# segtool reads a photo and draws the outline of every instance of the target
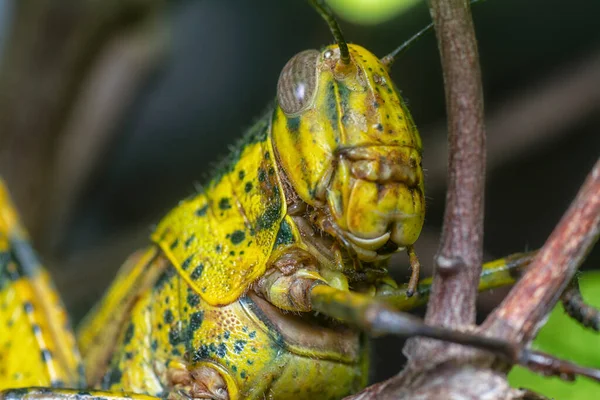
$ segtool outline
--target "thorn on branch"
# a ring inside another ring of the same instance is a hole
[[[444,277],[448,277],[455,274],[462,269],[466,267],[466,261],[461,257],[447,257],[440,254],[435,258],[435,262],[437,267],[437,272]]]

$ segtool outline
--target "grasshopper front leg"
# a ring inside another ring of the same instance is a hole
[[[317,311],[335,319],[345,322],[373,335],[393,334],[404,337],[421,336],[444,340],[456,343],[472,345],[504,354],[510,354],[512,350],[507,343],[492,339],[436,327],[431,327],[426,325],[416,317],[397,310],[377,298],[350,291],[346,288],[338,288],[330,286],[326,279],[322,277],[318,271],[309,264],[302,264],[291,273],[287,274],[277,269],[273,269],[263,277],[255,287],[255,290],[272,304],[281,309],[298,312]]]
[[[528,364],[531,354],[517,354],[511,344],[494,339],[427,325],[418,318],[400,311],[396,308],[410,309],[427,299],[431,282],[426,280],[421,288],[420,296],[407,298],[408,285],[392,293],[373,297],[343,289],[331,287],[317,271],[309,266],[308,268],[299,268],[293,273],[287,275],[278,270],[271,270],[256,288],[259,293],[277,307],[288,310],[301,312],[316,311],[354,326],[375,336],[391,334],[406,337],[421,336],[461,344],[469,345],[494,352],[506,358],[510,362]],[[520,253],[485,264],[483,268],[480,291],[513,283],[531,260],[535,253]],[[597,319],[598,311],[593,309],[594,318],[589,313],[573,312],[575,316],[582,313],[580,320],[588,321]],[[588,305],[586,310],[591,310]]]
[[[535,252],[528,252],[524,253],[517,253],[483,264],[478,290],[481,292],[514,284],[520,277],[535,255]],[[431,291],[432,281],[432,277],[421,279],[418,284],[414,295],[409,297],[410,285],[403,285],[397,288],[387,287],[378,289],[377,298],[399,310],[404,311],[409,311],[425,304],[429,297]]]
[[[478,290],[481,292],[514,284],[518,280],[535,256],[536,251],[517,253],[483,264]],[[567,314],[585,327],[600,332],[600,310],[586,303],[581,294],[576,276],[561,296],[561,301]],[[432,278],[425,278],[419,282],[414,295],[409,297],[410,289],[410,284],[395,288],[388,287],[377,292],[377,298],[401,311],[409,311],[425,304],[431,291]]]

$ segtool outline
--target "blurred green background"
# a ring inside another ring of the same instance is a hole
[[[555,308],[534,342],[532,347],[538,350],[548,352],[562,358],[571,360],[583,366],[600,368],[600,335],[576,323],[565,314],[563,307],[560,305]],[[566,382],[556,378],[548,378],[540,376],[520,367],[514,367],[509,376],[509,381],[514,387],[531,389],[548,397],[564,400],[581,400],[598,398],[600,391],[600,385],[596,382],[586,378],[577,378],[575,382]],[[582,293],[589,304],[600,308],[600,271],[586,272],[579,281]]]
[[[77,321],[105,290],[123,259],[134,249],[145,244],[154,223],[180,199],[194,191],[194,182],[203,182],[212,164],[227,152],[227,148],[273,100],[279,72],[288,59],[301,50],[320,47],[333,42],[326,25],[304,0],[277,1],[273,0],[43,0],[36,2],[1,0],[0,5],[0,174],[7,180],[33,238]],[[484,80],[488,145],[485,239],[486,260],[541,246],[569,204],[600,152],[600,31],[597,27],[600,4],[597,0],[489,0],[473,8]],[[426,36],[393,66],[392,76],[405,98],[423,137],[426,175],[427,213],[425,229],[416,247],[424,266],[429,268],[438,242],[444,207],[446,149],[443,81],[434,35]],[[423,1],[332,1],[347,39],[384,56],[431,21]],[[396,373],[402,367],[401,342],[392,338],[374,341],[373,379],[380,380]],[[504,290],[481,296],[481,317],[503,297]],[[406,279],[407,259],[398,256],[393,266],[398,280]],[[600,251],[596,248],[583,266],[587,270],[599,269]],[[356,12],[348,7],[353,3],[364,3]]]

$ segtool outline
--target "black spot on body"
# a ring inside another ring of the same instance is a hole
[[[177,238],[171,243],[170,248],[172,250],[173,250],[177,247],[179,243],[179,239]]]
[[[188,305],[193,308],[198,306],[200,301],[200,299],[199,295],[194,292],[190,289],[189,291],[188,289],[187,301]]]
[[[130,323],[125,333],[124,340],[124,344],[129,344],[131,341],[134,335],[134,327],[133,323]]]
[[[31,302],[27,301],[23,303],[23,307],[25,311],[25,312],[29,314],[33,312],[34,308]]]
[[[258,217],[256,222],[256,226],[258,230],[262,230],[269,229],[279,220],[281,213],[281,204],[278,198],[278,200],[270,204],[266,209],[263,214]]]
[[[245,185],[244,189],[246,193],[249,193],[252,189],[253,187],[252,182],[247,182]]]
[[[224,343],[220,343],[217,348],[216,353],[219,357],[223,358],[226,356],[227,352],[227,348],[225,344]]]
[[[244,340],[236,340],[234,344],[234,345],[233,349],[236,354],[240,354],[243,350],[245,346],[248,343]]]
[[[133,353],[131,352],[127,352],[125,353],[125,357],[128,361],[129,360],[133,359]]]
[[[189,267],[193,258],[193,256],[190,256],[184,260],[181,265],[181,267],[183,270],[187,270]]]
[[[294,117],[292,118],[287,118],[287,127],[290,132],[295,134],[298,133],[299,128],[300,124],[300,117]]]
[[[52,360],[52,353],[47,349],[42,349],[41,352],[41,357],[42,361],[46,362],[46,363]]]
[[[191,313],[189,327],[191,333],[193,333],[201,327],[203,321],[203,317],[204,315],[203,311],[199,311],[192,314]]]
[[[230,239],[233,244],[236,245],[244,241],[245,239],[245,232],[241,230],[235,230],[231,235]]]
[[[202,217],[206,215],[207,214],[208,206],[209,205],[204,205],[204,206],[196,210],[195,215],[196,213],[196,216]]]
[[[381,123],[379,123],[376,125],[376,129],[381,132],[383,131],[383,127]]]
[[[208,359],[210,356],[210,350],[208,346],[204,344],[202,344],[199,349],[198,349],[193,353],[192,357],[192,361],[195,362]]]
[[[158,347],[158,343],[157,340],[153,340],[151,344],[151,349],[154,351],[156,351]]]
[[[178,327],[174,326],[173,325],[169,331],[169,343],[173,346],[175,346],[180,343],[181,339],[180,331],[179,331]]]
[[[216,244],[215,250],[217,253],[221,253],[222,251],[222,247],[219,243],[217,246]]]
[[[238,173],[238,176],[239,180],[243,180],[245,176],[245,172],[244,170],[240,170]]]
[[[219,208],[222,210],[226,210],[231,208],[230,199],[226,197],[224,197],[220,199],[219,204]]]
[[[176,275],[176,271],[173,267],[168,267],[160,276],[157,280],[156,285],[155,283],[155,288],[160,289]]]
[[[195,267],[190,276],[194,280],[196,280],[200,278],[203,272],[204,266],[201,262],[199,265]]]
[[[193,234],[185,241],[184,245],[187,249],[191,244],[192,242],[195,238],[195,234]]]
[[[264,182],[266,179],[266,171],[265,173],[264,169],[260,168],[258,172],[258,181],[260,182]]]
[[[292,231],[291,227],[288,223],[287,221],[283,220],[280,225],[280,228],[277,235],[275,243],[275,246],[291,244],[294,240]]]
[[[120,383],[122,378],[122,371],[117,367],[112,367],[106,375],[104,376],[102,384],[102,389],[106,390],[110,389],[111,385],[113,384]]]
[[[170,324],[173,322],[174,318],[174,316],[171,310],[169,309],[168,309],[164,311],[163,318],[165,324]]]

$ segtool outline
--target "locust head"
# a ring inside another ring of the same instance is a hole
[[[424,220],[423,174],[421,164],[421,140],[410,115],[389,76],[385,65],[373,54],[358,45],[348,45],[346,54],[335,44],[321,51],[310,50],[299,53],[288,62],[281,73],[278,85],[278,102],[272,121],[272,138],[279,163],[291,186],[301,199],[313,208],[321,211],[320,227],[349,247],[364,261],[373,261],[387,258],[392,253],[412,245],[419,236]]]

